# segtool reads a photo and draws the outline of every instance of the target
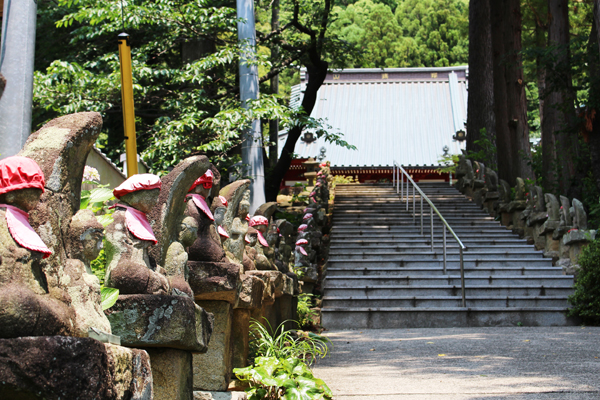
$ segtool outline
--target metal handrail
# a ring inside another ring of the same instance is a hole
[[[415,195],[415,188],[420,196],[420,219],[421,235],[423,235],[423,199],[425,199],[431,208],[430,217],[430,233],[431,251],[434,251],[433,223],[433,211],[437,214],[444,226],[443,233],[443,273],[447,274],[447,267],[446,228],[459,245],[460,259],[461,288],[462,300],[462,307],[466,307],[464,268],[463,251],[468,249],[460,239],[441,214],[437,208],[425,194],[401,165],[394,161],[393,168],[393,178],[392,182],[397,192],[400,196],[401,202],[404,201],[404,177],[406,177],[406,209],[408,212],[409,206],[409,182],[412,183],[412,194],[413,224],[416,224]]]

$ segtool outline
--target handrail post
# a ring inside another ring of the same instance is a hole
[[[407,177],[406,194],[406,211],[408,211],[409,207],[409,188],[410,190],[409,183],[408,179]]]
[[[423,228],[423,197],[424,196],[420,195],[420,226],[421,228],[420,233],[422,237],[424,233]]]
[[[430,232],[431,248],[432,253],[434,250],[434,242],[433,223],[433,207],[430,207]]]
[[[413,225],[416,225],[416,218],[415,201],[415,187],[413,184],[413,202],[412,206],[413,216]]]
[[[463,252],[463,248],[459,245],[460,251],[460,264],[461,282],[462,302],[462,307],[466,307],[465,285],[464,271]]]
[[[399,174],[401,181],[400,180],[401,186],[400,194],[401,196],[401,201],[403,200],[404,190],[404,174],[402,173],[403,174]],[[408,182],[407,183],[408,185]]]
[[[393,176],[392,185],[394,188],[395,184],[395,162],[393,165]]]
[[[447,252],[446,231],[446,227],[447,226],[443,225],[443,270],[444,276],[447,272]]]

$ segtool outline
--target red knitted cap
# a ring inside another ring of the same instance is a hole
[[[258,215],[260,216],[255,216],[251,218],[249,222],[249,226],[251,227],[259,225],[264,225],[268,226],[269,225],[268,220],[266,217],[262,216]]]
[[[201,184],[203,184],[204,189],[208,189],[212,187],[214,175],[210,169],[205,172],[205,174],[198,178],[192,185],[188,191],[189,192],[190,192],[197,186]]]
[[[141,190],[160,189],[162,185],[160,178],[156,175],[152,174],[136,174],[127,179],[123,183],[113,190],[113,193],[116,198],[120,199],[123,195]]]
[[[20,189],[33,188],[38,188],[44,191],[45,181],[43,173],[37,163],[32,159],[20,156],[11,156],[0,161],[0,194]]]

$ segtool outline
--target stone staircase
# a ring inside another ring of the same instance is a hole
[[[431,251],[429,206],[424,202],[424,233],[420,234],[420,218],[416,216],[417,225],[413,225],[412,200],[408,210],[391,185],[361,184],[337,185],[329,258],[324,285],[322,325],[327,329],[506,326],[511,325],[536,326],[554,326],[571,325],[576,322],[566,316],[567,298],[572,292],[573,277],[563,275],[561,267],[553,267],[551,261],[495,220],[447,183],[423,183],[419,185],[468,248],[464,253],[466,308],[462,307],[459,254],[459,246],[447,232],[447,273],[443,273],[442,224],[438,217],[434,216],[434,252]],[[418,196],[415,207],[420,210]]]

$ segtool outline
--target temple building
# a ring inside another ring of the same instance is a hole
[[[440,173],[440,160],[444,154],[459,154],[465,147],[465,127],[467,112],[467,66],[450,67],[373,69],[348,69],[330,72],[318,92],[316,104],[311,114],[312,118],[321,119],[332,127],[331,131],[344,134],[341,138],[358,149],[352,150],[327,142],[310,131],[305,132],[296,144],[295,151],[297,155],[285,180],[285,187],[304,180],[302,162],[310,158],[330,160],[333,175],[353,175],[361,182],[376,182],[391,178],[393,162],[400,163],[417,180],[449,180],[448,174]],[[301,71],[301,83],[293,87],[290,102],[292,107],[299,107],[309,76],[305,71]],[[280,152],[287,138],[287,131],[281,131],[278,147]]]

